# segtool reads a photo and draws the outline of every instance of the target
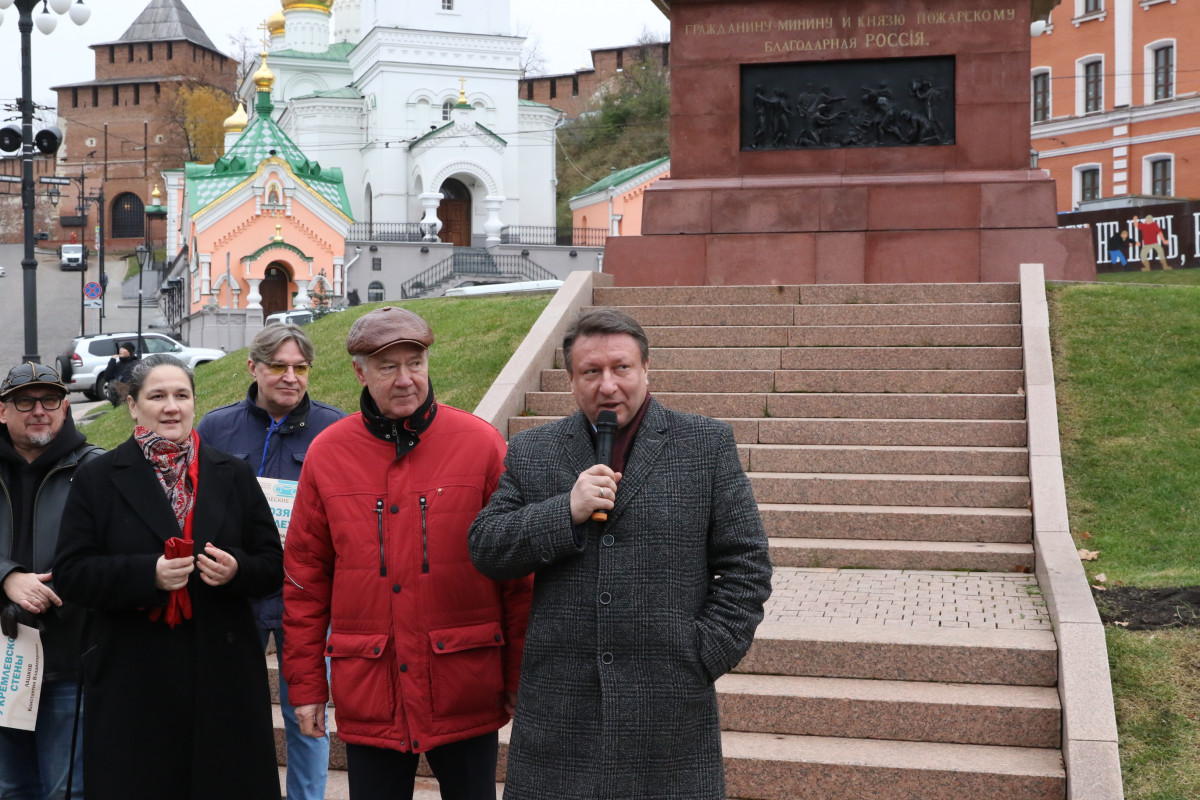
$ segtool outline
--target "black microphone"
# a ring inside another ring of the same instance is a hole
[[[599,413],[595,423],[596,433],[596,453],[597,463],[607,466],[611,465],[612,446],[614,437],[618,424],[618,419],[616,413],[610,410],[604,410]],[[595,510],[591,518],[595,521],[606,521],[608,517],[607,510]]]

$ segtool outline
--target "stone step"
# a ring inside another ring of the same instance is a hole
[[[1027,425],[1023,419],[906,419],[820,418],[815,417],[800,419],[775,418],[742,420],[726,418],[733,427],[739,443],[787,444],[943,446],[1025,447],[1027,441]]]
[[[767,620],[760,624],[749,652],[735,669],[736,673],[888,680],[1054,687],[1057,680],[1057,646],[1052,630],[1034,630],[806,625]]]
[[[801,305],[794,307],[793,324],[821,326],[838,325],[970,325],[1015,324],[1020,322],[1020,303],[945,303],[941,304],[857,304]],[[680,322],[671,324],[700,324],[696,322]]]
[[[771,563],[776,567],[813,568],[852,568],[915,570],[952,570],[1031,573],[1035,567],[1034,551],[1031,543],[948,542],[868,540],[862,541],[840,538],[771,538],[770,543]]]
[[[887,419],[786,419],[722,417],[730,425],[739,444],[795,444],[935,446],[1025,447],[1027,440],[1027,427],[1024,420]],[[530,415],[509,418],[509,435],[559,419],[563,415]]]
[[[843,347],[791,347],[780,350],[780,368],[790,370],[814,370],[827,369],[846,370],[869,369],[920,370],[959,369],[990,370],[1020,370],[1024,364],[1021,347],[877,347],[847,346]],[[656,356],[675,357],[676,350],[662,350]]]
[[[744,800],[963,800],[1062,800],[1066,791],[1066,775],[1058,749],[1019,748],[978,745],[886,741],[757,733],[728,732],[722,738],[728,797]]]
[[[757,393],[732,394],[654,391],[654,397],[669,409],[720,418],[738,417],[805,418],[850,418],[876,420],[891,419],[1022,420],[1026,411],[1024,395],[1006,394],[977,394],[803,393],[799,394]],[[566,392],[526,392],[526,407],[534,416],[567,416],[577,409],[573,396]]]
[[[788,329],[788,344],[792,347],[866,346],[963,347],[1013,347],[1021,345],[1021,329],[1019,325],[947,325],[856,325],[792,327]]]
[[[1028,449],[1015,447],[921,447],[830,445],[786,445],[751,444],[738,446],[744,469],[759,472],[854,473],[886,473],[940,475],[1028,475]]]
[[[715,305],[803,304],[808,305],[851,304],[1006,303],[1020,302],[1019,285],[1014,283],[981,283],[977,284],[862,284],[836,285],[628,287],[598,287],[593,290],[593,304],[597,306]]]
[[[758,392],[823,393],[935,393],[1014,394],[1023,390],[1023,372],[1018,370],[772,370],[723,369],[717,370],[675,370],[654,368],[653,385],[656,392],[705,392],[709,393]],[[565,369],[549,369],[542,371],[541,390],[545,392],[570,392],[570,381]]]
[[[1015,394],[1024,388],[1024,372],[1019,370],[894,370],[781,370],[773,373],[773,390],[777,392],[862,393],[956,393],[979,394]],[[655,369],[655,383],[658,384],[661,371]]]
[[[1046,748],[1058,747],[1061,741],[1061,708],[1056,688],[1026,687],[759,675],[727,674],[716,682],[723,730],[734,731],[832,737]]]
[[[1020,325],[916,325],[904,326],[882,325],[834,326],[736,326],[720,327],[691,325],[679,326],[649,327],[645,329],[651,348],[699,347],[1017,347],[1022,342]]]
[[[759,503],[759,511],[768,536],[772,538],[871,540],[926,542],[980,542],[1028,544],[1032,541],[1032,513],[1026,508],[954,508],[950,507]]]
[[[858,473],[785,473],[749,472],[748,476],[757,501],[763,503],[854,505],[924,506],[994,508],[1028,508],[1030,500],[1030,482],[1027,476],[973,476],[905,475]]]
[[[984,370],[1020,370],[1024,362],[1020,347],[727,347],[714,345],[706,347],[663,347],[652,352],[651,365],[652,370],[714,370],[735,369],[758,370],[827,370],[930,370],[953,369]],[[554,368],[563,368],[562,350],[558,348],[555,355]]]
[[[806,305],[851,304],[869,304],[874,303],[893,304],[964,303],[1016,303],[1020,301],[1020,286],[1015,283],[973,283],[969,284],[876,284],[806,285],[800,287],[801,303]]]
[[[1015,324],[1020,322],[1020,307],[1018,303],[960,303],[956,304],[905,304],[765,305],[687,305],[629,306],[620,308],[638,321],[643,327],[660,326],[736,326],[759,325],[769,326],[790,325],[948,325]]]

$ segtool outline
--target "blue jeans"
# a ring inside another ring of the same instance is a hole
[[[282,659],[284,640],[284,629],[280,626],[269,628],[259,628],[260,638],[265,652],[271,633],[275,636],[277,663],[279,667],[279,697],[286,735],[287,759],[286,794],[288,800],[323,800],[325,795],[329,758],[329,743],[328,734],[320,739],[309,737],[302,734],[296,719],[294,707],[289,703],[287,686],[283,678]]]
[[[1124,253],[1119,250],[1109,250],[1108,252],[1111,263],[1118,263],[1123,267],[1128,267],[1128,261]]]
[[[0,728],[0,800],[65,800],[72,735],[72,724],[75,719],[77,685],[74,680],[45,682],[42,687],[36,729],[32,732]],[[83,799],[82,725],[80,725],[72,783],[72,800]]]

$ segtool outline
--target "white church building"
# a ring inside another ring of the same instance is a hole
[[[267,22],[270,38],[268,61],[276,78],[272,96],[276,121],[302,151],[342,171],[357,229],[371,225],[369,238],[396,241],[439,238],[444,243],[461,246],[496,245],[505,226],[555,226],[556,153],[554,131],[562,115],[551,107],[518,99],[522,37],[512,35],[509,0],[282,0],[282,9]],[[254,108],[255,84],[247,77],[241,92],[246,108]]]

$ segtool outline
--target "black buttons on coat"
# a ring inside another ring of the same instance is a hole
[[[605,534],[601,540],[602,544],[606,547],[611,547],[615,542],[615,537],[611,534]]]
[[[399,584],[394,584],[392,588],[393,593],[399,593],[401,590],[401,585]]]
[[[606,652],[601,655],[601,662],[606,665],[609,665],[613,662],[614,658],[612,654],[608,652]]]
[[[611,601],[611,597],[610,593],[606,592],[602,592],[599,596],[599,600],[602,605],[608,605]]]
[[[401,664],[399,668],[399,670],[403,673],[408,671],[408,669],[407,664]]]
[[[397,505],[392,505],[390,508],[390,512],[393,514],[397,514],[399,511],[399,506]]]

